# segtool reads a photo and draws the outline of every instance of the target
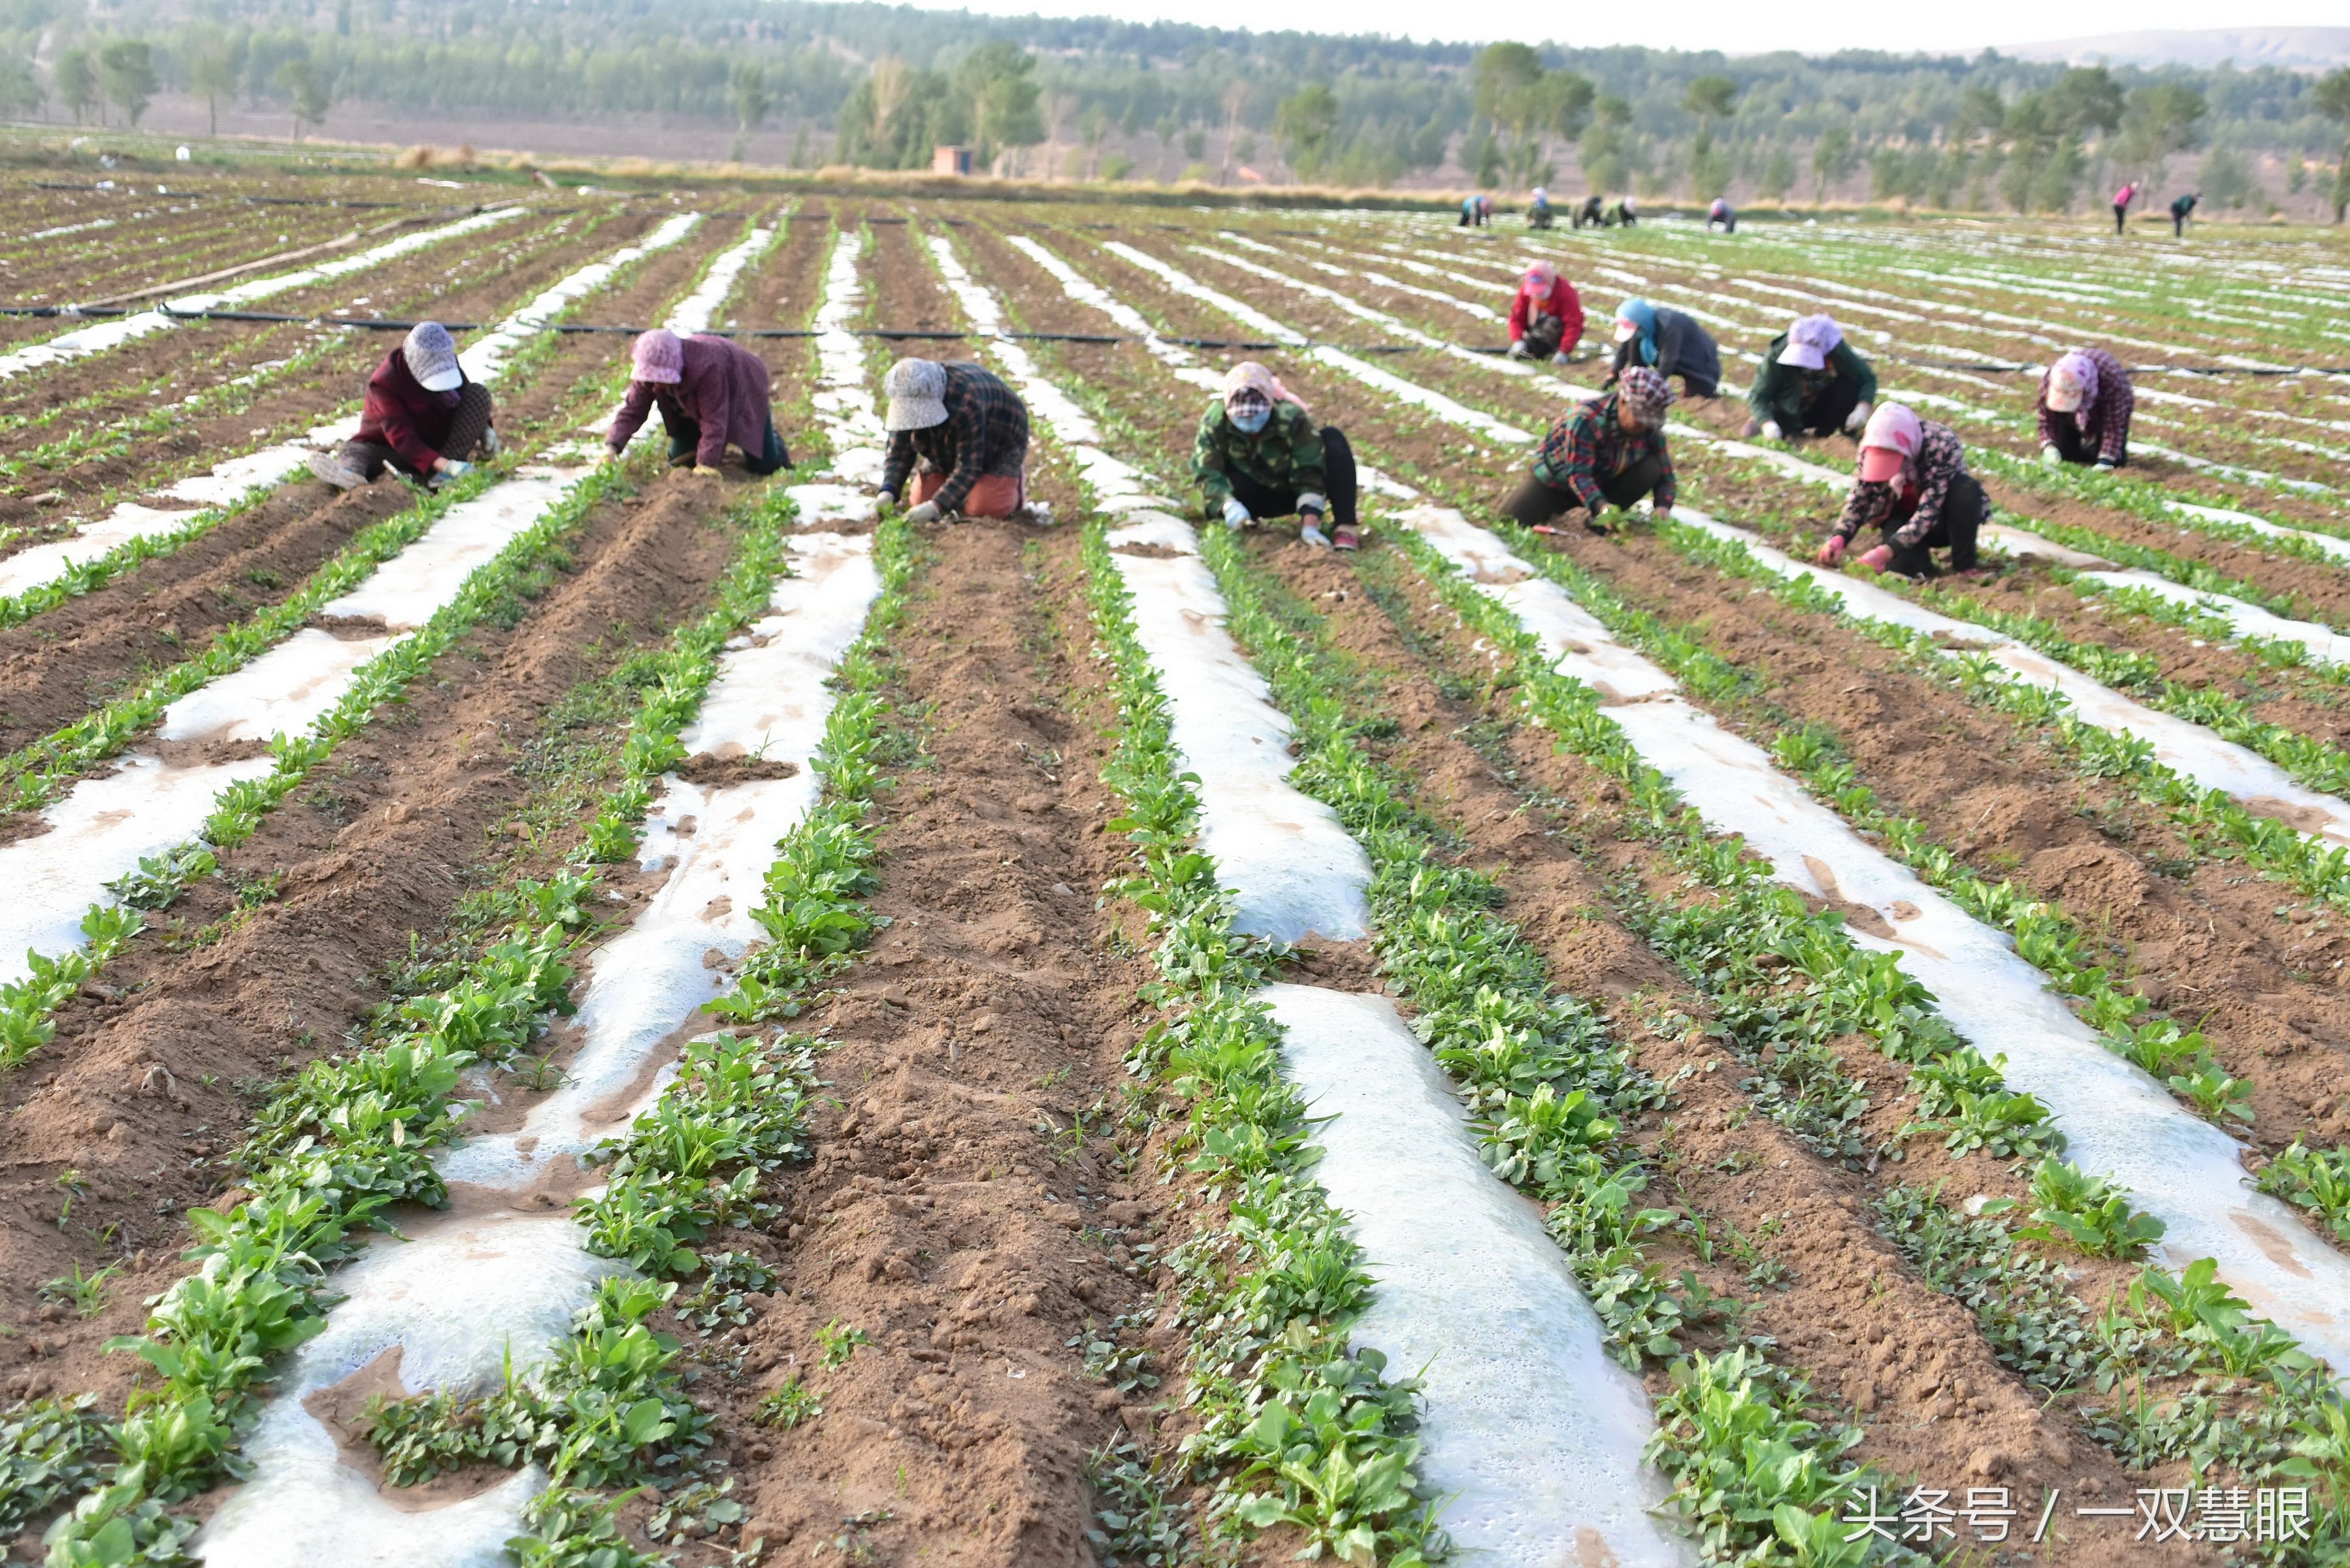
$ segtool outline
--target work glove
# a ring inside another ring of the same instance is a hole
[[[1572,362],[1569,355],[1564,348],[1553,353],[1549,361],[1555,366],[1565,367]]]
[[[886,489],[882,489],[877,493],[877,504],[881,509],[886,510],[895,506],[899,498],[895,492]]]
[[[1784,440],[1783,429],[1775,421],[1766,421],[1762,423],[1759,433],[1764,438],[1774,441]]]
[[[1325,548],[1331,547],[1332,541],[1320,526],[1318,516],[1309,514],[1303,520],[1300,535],[1301,542],[1311,546]]]
[[[2116,465],[2115,462],[2107,458],[2100,457],[2094,465],[2097,470],[2109,472],[2115,471]]]
[[[1846,432],[1856,432],[1863,430],[1873,412],[1873,403],[1864,400],[1857,403],[1844,421],[1843,428]]]
[[[1251,521],[1251,515],[1245,505],[1233,496],[1228,496],[1222,504],[1222,518],[1227,527],[1236,531],[1247,525]]]
[[[939,521],[942,514],[941,508],[934,501],[926,501],[908,509],[904,517],[908,523],[920,525],[926,525]]]
[[[1887,568],[1893,556],[1893,546],[1889,544],[1879,544],[1857,557],[1859,564],[1881,572]]]
[[[1831,535],[1820,546],[1816,555],[1818,564],[1831,568],[1840,566],[1846,551],[1848,543],[1843,536]]]
[[[473,464],[466,462],[444,459],[441,467],[429,475],[426,482],[428,488],[437,490],[455,483],[472,472]]]
[[[2060,450],[2053,444],[2045,444],[2041,451],[2041,460],[2044,464],[2056,465],[2062,462]]]
[[[1529,352],[1523,338],[1512,342],[1507,352],[1509,358],[1522,360],[1529,358]]]

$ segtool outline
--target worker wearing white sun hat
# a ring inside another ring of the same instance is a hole
[[[369,483],[388,468],[436,488],[465,476],[475,459],[494,455],[498,449],[490,389],[464,375],[451,332],[437,321],[418,322],[369,378],[359,431],[344,447],[313,460],[313,474],[338,491]]]
[[[1873,367],[1852,348],[1835,320],[1824,314],[1800,317],[1770,343],[1747,393],[1751,412],[1742,435],[1784,441],[1863,430],[1872,413],[1878,388]]]

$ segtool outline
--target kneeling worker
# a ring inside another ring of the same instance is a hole
[[[499,449],[489,388],[465,378],[451,333],[438,322],[426,321],[412,327],[400,346],[390,351],[367,381],[361,423],[355,438],[335,452],[322,455],[312,462],[314,475],[339,491],[369,483],[388,467],[437,489],[468,472],[473,461],[494,455]]]
[[[1947,546],[1952,571],[1970,574],[1976,569],[1977,535],[1989,512],[1985,492],[1966,470],[1961,441],[1950,427],[1920,418],[1900,404],[1886,404],[1873,413],[1863,434],[1857,472],[1841,516],[1816,556],[1821,566],[1840,566],[1856,535],[1864,527],[1880,527],[1884,540],[1856,557],[1865,566],[1917,578],[1937,574],[1930,548]]]
[[[1584,327],[1584,313],[1575,288],[1547,261],[1535,261],[1526,268],[1510,307],[1507,328],[1511,341],[1509,356],[1517,358],[1546,358],[1557,364],[1566,364],[1569,354],[1580,341]]]
[[[668,465],[715,472],[730,442],[742,450],[747,471],[761,476],[793,465],[772,421],[770,372],[761,358],[725,337],[700,333],[683,338],[665,327],[639,334],[632,346],[632,378],[624,400],[606,435],[607,451],[617,458],[658,407],[669,441]]]
[[[1659,521],[1669,518],[1677,495],[1676,481],[1662,426],[1675,393],[1661,375],[1643,366],[1626,369],[1610,392],[1578,406],[1551,427],[1538,450],[1531,473],[1503,504],[1503,512],[1524,525],[1547,524],[1571,510],[1583,509],[1585,526],[1597,535],[1610,532],[1599,518],[1607,504],[1627,509],[1646,495]]]
[[[1826,315],[1801,317],[1770,343],[1748,392],[1751,413],[1742,434],[1782,441],[1862,430],[1871,415],[1878,386],[1872,366],[1846,342],[1838,324]]]
[[[1680,311],[1638,297],[1624,300],[1616,314],[1615,331],[1617,348],[1610,375],[1603,385],[1612,385],[1629,367],[1645,366],[1666,377],[1680,375],[1687,396],[1711,399],[1716,394],[1721,372],[1718,345],[1694,318]]]
[[[2037,420],[2043,462],[2089,464],[2108,472],[2126,465],[2129,427],[2134,411],[2134,391],[2126,370],[2109,351],[2095,348],[2070,351],[2058,358],[2043,376],[2038,394]]]
[[[975,363],[905,358],[891,366],[883,384],[889,400],[884,422],[889,433],[879,495],[885,507],[905,498],[909,521],[925,524],[945,516],[1008,518],[1025,508],[1024,465],[1029,441],[1029,414],[1020,398],[995,375]]]
[[[1307,410],[1263,364],[1243,360],[1228,372],[1221,395],[1202,413],[1194,440],[1194,477],[1201,493],[1203,516],[1218,516],[1235,531],[1263,518],[1295,514],[1300,520],[1302,543],[1352,551],[1359,546],[1356,465],[1347,437],[1335,426],[1316,426]],[[1326,515],[1332,524],[1326,535],[1321,526]]]

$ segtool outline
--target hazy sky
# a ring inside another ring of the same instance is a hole
[[[2344,0],[2265,0],[2254,15],[2215,12],[2206,0],[2095,0],[2095,4],[2053,6],[2036,0],[1978,0],[1961,6],[1909,0],[1681,0],[1676,4],[1536,4],[1522,0],[1287,0],[1276,6],[1255,0],[978,0],[948,7],[997,14],[1111,15],[1139,20],[1171,20],[1222,26],[1399,34],[1419,38],[1473,41],[1514,37],[1584,46],[1627,44],[1753,53],[1788,47],[1816,54],[1848,47],[1974,52],[1984,47],[2133,30],[2272,26],[2341,26]]]

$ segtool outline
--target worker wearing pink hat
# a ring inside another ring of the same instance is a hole
[[[1989,510],[1982,486],[1966,471],[1962,443],[1949,427],[1921,418],[1899,404],[1887,403],[1876,408],[1862,434],[1856,477],[1837,523],[1816,556],[1823,566],[1840,566],[1859,530],[1872,526],[1881,529],[1883,540],[1856,557],[1860,565],[1916,578],[1937,575],[1932,549],[1948,548],[1951,571],[1971,573],[1977,568],[1977,535]]]

